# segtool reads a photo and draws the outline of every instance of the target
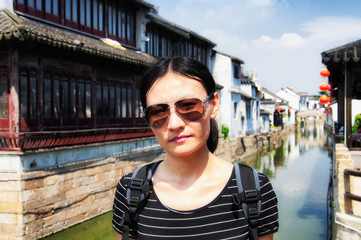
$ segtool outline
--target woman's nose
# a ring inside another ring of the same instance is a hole
[[[179,116],[174,107],[170,107],[170,113],[168,121],[168,128],[171,129],[175,129],[186,126],[185,125],[185,123],[183,119]]]

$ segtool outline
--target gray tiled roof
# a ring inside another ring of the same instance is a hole
[[[134,3],[132,4],[136,4],[140,6],[140,7],[151,8],[153,9],[154,7],[153,5],[146,2],[142,0],[130,0]]]
[[[351,62],[358,62],[360,61],[361,53],[361,40],[357,40],[357,41],[352,42],[336,48],[325,51],[321,53],[322,57],[322,62],[326,64],[330,62],[338,63],[339,62],[346,62],[344,63]]]
[[[6,9],[0,10],[0,41],[10,41],[16,39],[23,41],[30,41],[56,48],[63,49],[109,59],[137,65],[150,66],[157,60],[153,56],[137,51],[128,49],[126,50],[122,50],[108,45],[102,42],[99,37],[84,34],[62,26],[46,22],[47,21],[42,22],[17,14]]]
[[[244,61],[234,56],[218,51],[215,50],[213,51],[217,53],[228,57],[233,61],[237,62],[241,64],[244,64]]]
[[[205,42],[213,47],[217,44],[204,37],[190,30],[173,23],[165,19],[156,13],[150,12],[145,16],[149,19],[154,23],[163,27],[179,35],[188,39],[191,37],[193,37]]]

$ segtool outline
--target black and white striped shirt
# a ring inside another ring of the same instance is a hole
[[[130,232],[130,237],[141,240],[170,239],[192,240],[241,239],[248,239],[248,223],[244,216],[242,208],[235,205],[232,200],[232,194],[238,192],[236,179],[234,169],[227,184],[220,194],[212,202],[205,206],[195,210],[189,211],[179,211],[168,208],[162,204],[153,191],[151,191],[149,198],[145,207],[139,215],[137,232],[132,228]],[[263,174],[259,173],[260,188],[262,204],[261,212],[257,229],[259,237],[270,234],[278,231],[278,216],[277,199],[269,179]],[[130,183],[131,176],[131,172],[121,178],[116,189],[113,208],[113,227],[118,233],[123,234],[120,225],[122,217],[127,208],[127,204],[125,190],[125,186]]]

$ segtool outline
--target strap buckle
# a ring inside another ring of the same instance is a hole
[[[257,202],[260,198],[260,194],[258,190],[245,190],[244,193],[244,197],[245,197],[244,201],[247,203],[252,202]]]
[[[143,189],[143,185],[144,181],[143,179],[132,179],[132,180],[129,187],[132,190],[137,190],[141,191]]]

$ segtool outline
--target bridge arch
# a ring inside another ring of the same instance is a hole
[[[296,116],[296,119],[300,121],[308,120],[310,117],[314,117],[315,119],[319,119],[324,120],[325,118],[325,113],[323,111],[317,110],[306,110],[304,111],[298,112]]]

